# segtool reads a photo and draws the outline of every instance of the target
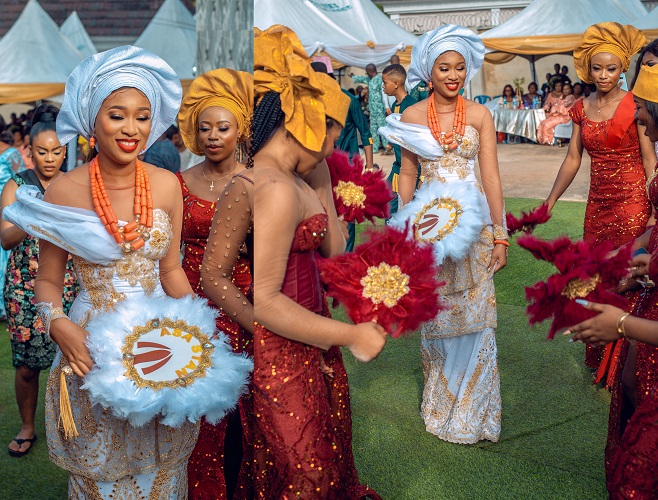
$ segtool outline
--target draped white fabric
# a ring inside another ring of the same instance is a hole
[[[94,263],[106,265],[123,257],[123,252],[100,222],[98,215],[94,212],[84,209],[60,206],[44,202],[41,198],[39,190],[33,186],[21,186],[16,192],[17,201],[3,210],[2,217],[26,232],[38,238],[43,239],[67,250],[72,254]]]
[[[320,42],[316,42],[315,44],[304,47],[308,55],[311,56],[319,51],[324,51],[333,58],[349,66],[363,67],[366,60],[366,64],[372,63],[378,66],[383,65],[388,63],[391,57],[399,51],[404,51],[406,46],[403,42],[396,45],[376,45],[372,48],[366,45],[343,46],[335,45],[326,45]]]
[[[255,26],[261,29],[265,29],[274,24],[283,24],[295,31],[310,56],[322,48],[332,57],[346,64],[364,68],[368,63],[385,64],[395,52],[415,43],[417,37],[403,29],[393,22],[369,0],[255,0],[254,5]]]

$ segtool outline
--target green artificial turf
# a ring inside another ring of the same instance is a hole
[[[609,396],[605,391],[591,385],[591,373],[583,366],[584,346],[567,342],[565,338],[546,341],[547,324],[529,328],[525,314],[524,288],[552,273],[552,266],[535,260],[512,242],[507,268],[496,275],[499,327],[497,333],[503,409],[501,437],[499,443],[481,442],[475,445],[458,445],[445,442],[426,432],[420,414],[423,380],[419,354],[419,333],[408,338],[390,339],[379,358],[368,364],[359,364],[346,352],[345,357],[350,379],[354,433],[354,451],[361,480],[376,489],[386,499],[481,499],[506,498],[587,499],[606,498],[603,463]],[[534,233],[538,236],[550,239],[565,233],[577,239],[582,236],[584,203],[562,202],[555,207],[553,219]],[[540,200],[507,199],[506,208],[516,214],[536,206]]]
[[[499,443],[484,442],[469,446],[446,443],[426,432],[419,412],[423,382],[419,354],[419,335],[390,340],[379,358],[368,364],[357,363],[349,354],[345,355],[351,386],[354,435],[353,447],[361,480],[372,486],[386,499],[487,499],[504,498],[589,499],[606,498],[603,461],[609,397],[605,392],[591,385],[591,376],[583,364],[584,346],[569,343],[563,338],[546,341],[547,324],[528,328],[525,312],[524,288],[551,273],[551,266],[534,260],[529,254],[512,244],[509,254],[509,266],[496,276],[499,327],[497,335],[503,406],[502,433]],[[37,430],[39,440],[30,454],[20,459],[11,458],[6,452],[0,453],[0,498],[27,500],[65,499],[67,490],[67,474],[48,461],[44,425],[43,393],[45,388],[45,373],[41,378],[42,394],[37,413]],[[0,444],[5,447],[20,427],[14,395],[9,343],[5,340],[0,345]],[[549,238],[568,232],[571,237],[581,236],[584,203],[559,202],[551,221],[536,231],[537,236]],[[536,200],[508,199],[507,209],[517,214],[539,204]]]

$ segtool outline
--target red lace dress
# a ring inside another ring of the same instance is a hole
[[[227,481],[229,491],[235,490],[234,498],[253,498],[251,419],[253,412],[251,393],[241,396],[237,411],[232,412],[216,425],[211,425],[202,420],[198,441],[188,463],[189,498],[213,500],[227,498]],[[184,248],[182,266],[195,293],[200,296],[206,297],[201,286],[200,273],[216,203],[204,200],[190,193],[180,173],[178,175],[183,195],[183,210],[182,241]],[[223,314],[217,319],[217,327],[227,335],[235,352],[246,352],[253,356],[253,344],[251,336]],[[242,293],[250,298],[252,282],[249,259],[241,255],[234,266],[232,280]],[[211,301],[210,306],[216,307]]]
[[[591,159],[590,187],[584,222],[584,241],[600,243],[608,240],[613,242],[615,248],[633,240],[644,233],[651,212],[650,205],[646,192],[646,175],[642,161],[638,135],[634,120],[635,106],[632,93],[628,92],[619,104],[612,119],[600,122],[591,121],[585,114],[582,100],[575,103],[569,112],[573,122],[581,127],[581,140]],[[597,368],[601,359],[602,349],[587,345],[586,366]]]
[[[635,385],[636,406],[630,420],[626,421],[630,412],[624,398],[621,377],[617,377],[612,394],[606,462],[609,492],[612,498],[654,499],[658,497],[658,348],[641,342],[636,342]],[[658,288],[644,289],[640,294],[634,308],[633,315],[642,318],[658,321]],[[658,228],[654,226],[651,235],[648,249],[652,255],[649,272],[651,279],[658,282]],[[658,178],[655,177],[650,186],[649,194],[654,206],[658,209]],[[619,360],[622,367],[626,361],[627,348]]]
[[[256,417],[254,426],[255,442],[255,486],[258,498],[276,500],[286,498],[349,500],[368,497],[379,498],[375,492],[359,484],[352,451],[351,413],[348,382],[339,347],[333,347],[325,352],[321,349],[284,338],[258,325],[255,330],[254,402]],[[292,245],[281,291],[300,305],[318,314],[328,315],[316,262],[317,252],[328,224],[327,216],[321,213],[299,223]],[[333,378],[323,374],[322,360],[333,372]]]

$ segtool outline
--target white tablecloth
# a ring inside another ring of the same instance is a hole
[[[496,131],[524,137],[534,142],[537,142],[536,134],[539,123],[546,118],[545,113],[543,109],[531,110],[497,109],[491,111],[494,121]]]

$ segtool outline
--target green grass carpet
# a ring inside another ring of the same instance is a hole
[[[345,354],[351,385],[354,433],[354,451],[361,480],[372,486],[386,499],[486,499],[503,498],[590,499],[605,498],[603,460],[609,396],[590,384],[591,376],[583,364],[584,346],[568,343],[563,337],[552,341],[545,340],[547,325],[531,328],[527,324],[523,288],[545,277],[552,267],[537,261],[513,244],[509,254],[509,266],[496,276],[499,326],[497,333],[503,404],[502,436],[499,443],[485,442],[469,446],[446,443],[426,432],[419,411],[423,384],[419,353],[419,336],[390,340],[381,356],[370,364],[360,364]],[[11,458],[5,451],[0,452],[0,498],[23,500],[66,499],[67,474],[48,461],[45,436],[43,394],[36,414],[39,440],[30,454],[20,459]],[[5,340],[0,345],[0,446],[6,446],[20,427],[14,395],[9,343]],[[557,204],[552,221],[537,230],[537,235],[548,238],[567,232],[574,237],[580,237],[585,204],[562,202]],[[533,208],[538,202],[531,200],[509,199],[506,207],[515,213]],[[45,387],[45,373],[42,377],[42,395]]]
[[[584,348],[560,338],[546,341],[547,325],[529,328],[525,314],[524,288],[547,276],[553,267],[535,259],[512,243],[508,267],[496,275],[499,327],[497,333],[503,407],[502,434],[499,443],[482,442],[471,446],[447,443],[426,432],[420,415],[423,381],[419,355],[419,333],[405,339],[391,339],[378,359],[369,364],[361,364],[345,353],[350,380],[354,428],[354,451],[361,480],[373,487],[386,499],[481,499],[508,498],[585,499],[606,498],[603,463],[609,396],[605,391],[592,386],[590,372],[583,366]],[[552,238],[566,232],[573,237],[581,237],[585,203],[562,202],[557,205],[552,220],[535,232],[539,237]],[[516,214],[538,205],[538,200],[508,199],[506,208]]]

